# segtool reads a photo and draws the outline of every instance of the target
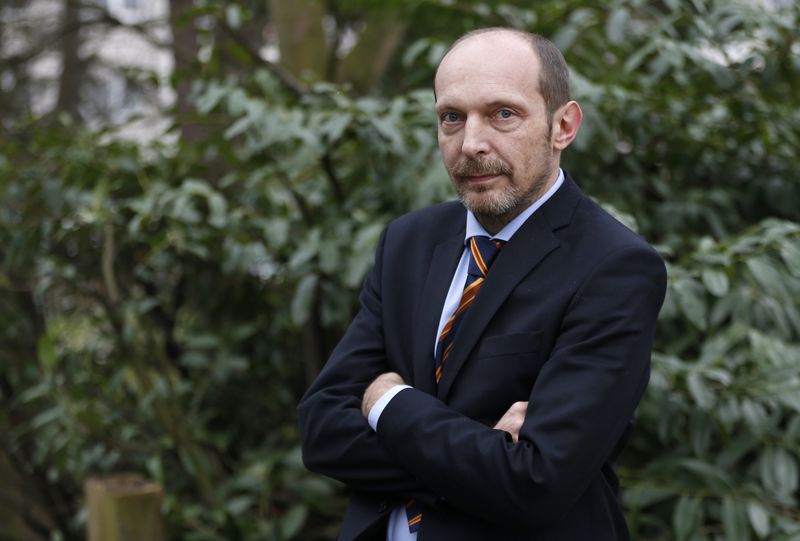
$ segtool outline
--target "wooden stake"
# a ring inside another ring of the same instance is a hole
[[[158,484],[146,481],[136,474],[120,474],[112,477],[101,479],[89,479],[85,485],[88,514],[89,541],[163,541],[163,529],[161,513],[163,494],[162,488]]]

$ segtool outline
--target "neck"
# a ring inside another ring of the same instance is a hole
[[[489,234],[493,236],[503,229],[503,228],[521,213],[528,205],[521,206],[501,215],[492,214],[474,213],[476,219]]]
[[[528,197],[519,202],[519,204],[505,212],[500,214],[473,212],[476,218],[481,225],[492,237],[504,228],[509,223],[531,205],[545,194],[554,185],[559,173],[558,167],[556,167],[553,174],[551,174],[549,180],[544,183],[537,183],[534,188],[533,193]]]

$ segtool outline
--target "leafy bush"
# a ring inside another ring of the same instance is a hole
[[[0,467],[19,471],[52,539],[82,539],[81,484],[88,476],[126,469],[142,472],[165,485],[168,537],[188,540],[333,539],[343,508],[343,487],[304,471],[298,455],[294,406],[349,321],[380,230],[393,216],[452,196],[437,154],[432,92],[390,85],[391,81],[428,83],[445,43],[476,24],[520,24],[554,38],[565,51],[588,121],[564,163],[589,193],[624,213],[669,261],[670,285],[659,327],[650,388],[640,408],[637,430],[622,460],[623,499],[636,540],[797,539],[800,534],[798,472],[800,441],[800,182],[794,163],[800,143],[797,6],[775,11],[737,2],[643,2],[628,0],[605,10],[590,2],[519,4],[421,2],[402,7],[355,3],[369,14],[392,8],[409,23],[405,41],[381,94],[360,94],[343,85],[316,82],[297,94],[267,66],[231,74],[196,73],[194,101],[208,131],[203,140],[137,147],[53,118],[18,123],[0,142]]]

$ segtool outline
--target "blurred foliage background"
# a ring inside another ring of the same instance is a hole
[[[164,512],[169,540],[333,540],[344,505],[345,488],[305,471],[298,455],[295,405],[354,313],[358,291],[382,225],[402,212],[453,197],[437,153],[431,80],[445,46],[464,31],[480,26],[508,25],[542,33],[560,45],[572,70],[574,93],[587,115],[581,134],[563,162],[582,187],[657,246],[669,264],[670,286],[659,324],[650,388],[639,410],[637,429],[620,465],[624,506],[636,540],[800,540],[800,215],[800,8],[795,1],[733,0],[487,1],[447,0],[163,0],[165,15],[137,20],[123,18],[110,0],[9,0],[0,7],[0,424],[0,539],[65,541],[85,538],[82,484],[90,475],[137,471],[165,486]],[[122,30],[170,59],[167,72],[115,64],[125,45],[106,55],[109,33]],[[104,85],[112,73],[141,104],[165,92],[159,107],[123,115]],[[125,131],[149,115],[163,123],[154,134]],[[43,99],[42,59],[57,63]],[[40,23],[54,13],[54,25]]]

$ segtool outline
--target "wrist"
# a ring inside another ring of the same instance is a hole
[[[382,394],[374,404],[368,411],[367,419],[368,423],[373,430],[377,432],[378,422],[384,410],[398,393],[404,390],[412,388],[410,385],[395,385]]]
[[[362,413],[366,418],[370,410],[380,398],[385,393],[393,387],[397,385],[404,385],[405,383],[399,375],[393,372],[379,375],[367,388],[364,393],[362,400]]]

